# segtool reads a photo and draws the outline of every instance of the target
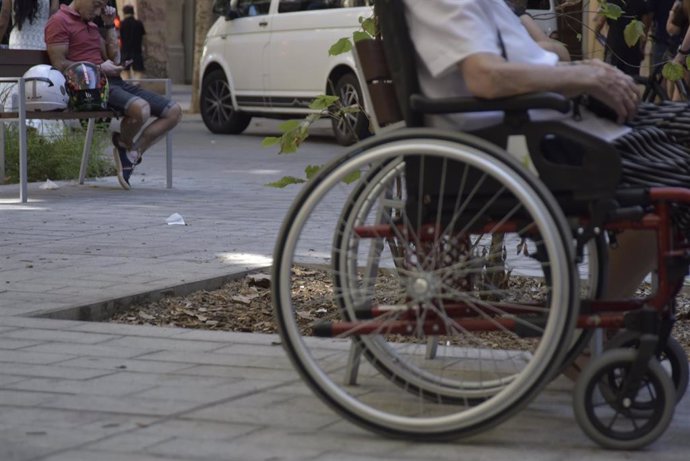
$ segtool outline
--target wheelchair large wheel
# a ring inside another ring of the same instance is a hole
[[[444,134],[428,130],[406,130],[366,141],[325,168],[302,190],[283,223],[274,254],[273,295],[283,344],[294,365],[316,394],[343,416],[363,427],[389,435],[430,440],[468,435],[494,426],[520,409],[533,398],[559,366],[569,346],[577,312],[578,282],[572,255],[570,231],[554,199],[537,178],[493,146],[470,136]],[[502,236],[505,247],[520,253],[528,263],[515,269],[491,243],[494,234]],[[334,284],[328,289],[314,290],[305,284],[304,271],[320,272]],[[429,359],[429,342],[435,341],[433,358]],[[346,184],[359,176],[357,184]]]
[[[382,253],[389,252],[393,266],[384,270],[402,271],[401,278],[405,278],[406,264],[406,252],[414,252],[414,245],[405,239],[391,237],[378,239],[368,247],[367,263],[364,267],[359,259],[350,257],[358,253],[356,249],[362,240],[353,230],[369,224],[379,225],[399,221],[405,212],[405,162],[400,158],[369,170],[366,177],[353,189],[338,220],[340,226],[334,237],[332,255],[333,267],[338,269],[333,273],[337,304],[345,310],[345,296],[362,295],[362,299],[349,301],[353,305],[366,303],[367,293],[375,288],[370,286],[363,290],[363,284],[376,282]],[[483,398],[502,389],[510,380],[504,379],[491,385],[486,379],[473,385],[466,375],[459,385],[450,381],[447,376],[428,372],[413,362],[399,359],[396,346],[388,347],[384,335],[368,335],[354,338],[361,353],[371,364],[410,392],[425,395],[448,402],[463,402],[469,398]],[[514,251],[509,255],[505,243],[520,241],[513,233],[493,233],[491,238],[479,239],[473,250],[468,252],[466,256],[476,258],[475,263],[486,269],[486,261],[490,260],[501,265],[500,272],[504,286],[520,286],[526,279],[519,269],[535,265],[534,256],[524,251]],[[603,235],[599,235],[588,242],[584,249],[583,259],[576,269],[580,279],[580,291],[582,299],[597,299],[603,294],[606,263],[607,242]],[[577,330],[561,368],[565,369],[589,345],[593,330]],[[429,335],[426,343],[425,368],[437,355],[438,346],[444,338]],[[500,254],[500,258],[485,256],[491,252]],[[358,274],[365,266],[366,272],[363,277]]]

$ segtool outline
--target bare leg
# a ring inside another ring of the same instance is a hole
[[[656,252],[656,233],[649,231],[625,231],[617,235],[618,247],[610,249],[608,269],[606,276],[607,286],[603,299],[612,300],[619,300],[632,297],[646,276],[653,270],[657,261]],[[574,382],[591,357],[591,352],[587,349],[562,373]]]
[[[182,117],[182,110],[179,104],[175,104],[163,113],[161,117],[157,119],[145,128],[132,148],[137,150],[141,156],[151,145],[152,145],[161,139],[165,134],[171,130],[178,124]]]
[[[621,299],[633,296],[643,280],[654,268],[657,260],[656,253],[656,233],[649,231],[624,231],[617,236],[618,247],[609,251],[609,265],[607,277],[607,291],[604,296],[605,299]]]
[[[121,122],[120,129],[120,141],[128,150],[132,150],[134,138],[150,117],[150,108],[148,103],[142,99],[137,98],[129,105]]]

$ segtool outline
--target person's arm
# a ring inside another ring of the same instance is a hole
[[[570,55],[566,47],[562,43],[552,39],[547,36],[532,17],[528,14],[524,14],[519,17],[521,22],[532,38],[543,49],[553,52],[558,55],[560,61],[570,61]]]
[[[52,66],[62,72],[70,65],[74,62],[67,59],[69,47],[67,43],[64,44],[47,44],[47,52]]]
[[[10,22],[11,14],[11,0],[2,0],[2,3],[0,13],[0,40],[5,34],[8,26]]]
[[[636,112],[640,98],[639,91],[633,79],[619,70],[600,61],[579,62],[574,65],[547,66],[508,62],[499,55],[488,53],[477,53],[467,57],[458,66],[470,92],[476,97],[490,99],[501,98],[536,92],[556,92],[568,97],[572,97],[587,93],[603,102],[617,113],[619,123],[629,120]]]
[[[105,38],[102,44],[101,51],[105,62],[109,60],[115,63],[120,63],[120,53],[116,30],[114,24],[115,17],[117,13],[116,9],[111,6],[105,6],[102,11],[101,17],[103,21],[103,26],[106,31]]]
[[[595,16],[594,25],[594,31],[596,35],[600,35],[603,28],[606,23],[606,18],[603,14],[599,13],[598,12],[596,18]]]
[[[639,41],[639,48],[644,51],[649,36],[649,32],[652,24],[653,17],[653,13],[647,13],[641,16],[641,21],[643,25],[643,34]]]
[[[671,36],[675,36],[681,33],[682,27],[678,22],[678,15],[682,14],[682,6],[681,2],[677,0],[673,4],[669,13],[666,25],[666,29],[667,33]]]

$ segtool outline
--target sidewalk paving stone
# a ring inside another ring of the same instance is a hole
[[[660,440],[645,451],[620,453],[601,450],[583,435],[574,420],[570,402],[572,383],[557,380],[527,408],[495,429],[465,440],[447,443],[417,443],[389,439],[360,429],[329,410],[304,383],[282,350],[279,336],[78,321],[79,315],[106,315],[130,302],[176,292],[214,286],[236,273],[270,266],[274,242],[283,218],[299,188],[277,190],[264,185],[285,175],[301,176],[307,164],[322,164],[344,151],[327,137],[316,137],[295,156],[278,156],[273,149],[256,148],[265,134],[275,134],[276,122],[257,119],[243,136],[218,136],[208,133],[198,116],[187,115],[174,134],[174,189],[165,189],[163,145],[154,146],[133,176],[133,191],[122,191],[114,177],[90,180],[83,186],[60,180],[58,190],[46,191],[31,183],[28,204],[16,204],[17,186],[0,185],[0,460],[16,461],[307,460],[315,461],[458,460],[486,461],[541,460],[547,461],[594,460],[685,461],[690,451],[690,396],[678,405],[673,423]],[[164,219],[176,211],[183,216],[188,226],[167,226]],[[189,87],[174,87],[175,94],[189,98]],[[29,316],[36,314],[69,317],[65,320]]]

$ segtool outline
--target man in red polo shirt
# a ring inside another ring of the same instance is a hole
[[[140,163],[143,153],[179,123],[182,115],[181,107],[176,103],[162,96],[126,82],[119,77],[123,69],[120,63],[120,54],[117,36],[114,26],[116,9],[107,5],[107,0],[74,0],[68,5],[61,5],[59,11],[51,16],[45,28],[45,38],[48,52],[52,65],[62,71],[75,62],[85,61],[98,65],[108,78],[110,88],[108,106],[124,115],[121,122],[120,133],[113,133],[114,154],[115,162],[118,168],[118,180],[124,189],[130,189],[130,177],[136,165]],[[99,15],[107,32],[104,40],[101,36],[97,26],[93,21]],[[134,138],[152,115],[157,118],[142,131],[136,141]]]

